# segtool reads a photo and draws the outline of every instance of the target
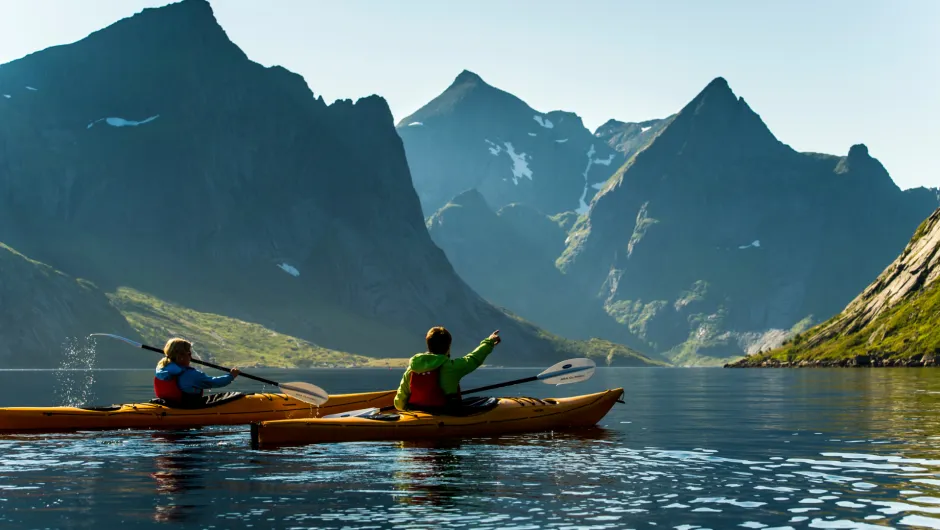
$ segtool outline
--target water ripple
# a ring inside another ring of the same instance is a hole
[[[694,370],[597,371],[599,387],[629,386],[628,406],[617,406],[598,429],[433,443],[355,443],[256,451],[248,449],[246,427],[193,429],[168,432],[125,431],[0,437],[0,526],[15,528],[93,528],[112,522],[135,527],[176,525],[197,528],[259,527],[264,528],[669,528],[678,530],[820,528],[940,528],[940,393],[940,383],[928,377],[931,372],[819,371],[790,372]],[[393,373],[382,385],[398,383]]]

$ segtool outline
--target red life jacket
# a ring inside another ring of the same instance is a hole
[[[418,372],[412,371],[409,384],[410,392],[410,396],[407,404],[418,407],[442,407],[446,406],[447,402],[446,396],[440,384],[440,380],[439,367],[433,370],[425,372]]]
[[[183,392],[178,386],[176,377],[168,380],[164,380],[154,377],[153,385],[155,396],[166,401],[175,402],[183,401]]]

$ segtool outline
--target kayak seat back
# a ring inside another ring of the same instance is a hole
[[[400,415],[397,413],[385,413],[375,412],[371,414],[363,417],[371,420],[384,421],[397,421],[400,419]]]
[[[466,416],[480,413],[488,411],[498,406],[500,398],[492,397],[473,397],[469,398],[464,398],[461,403],[460,407],[448,415],[457,416]]]
[[[76,408],[83,410],[93,411],[98,412],[111,412],[119,410],[122,408],[122,405],[109,405],[105,406],[77,406]]]
[[[462,399],[459,405],[440,408],[414,408],[413,410],[441,416],[463,417],[483,413],[493,409],[499,405],[499,398],[491,397],[472,397]],[[395,421],[399,419],[399,415],[394,413],[388,414],[375,413],[364,417],[372,419],[384,421]]]
[[[186,409],[199,409],[210,408],[236,401],[247,396],[242,392],[223,392],[199,397],[195,397],[181,402],[169,402],[160,398],[152,398],[149,403],[165,406],[169,408]]]

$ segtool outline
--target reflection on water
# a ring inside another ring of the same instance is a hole
[[[205,488],[204,477],[208,470],[206,466],[207,452],[204,445],[191,442],[192,437],[180,432],[152,433],[151,438],[156,444],[166,444],[164,451],[153,459],[156,470],[150,474],[156,483],[154,520],[160,522],[176,522],[185,521],[188,515],[201,505],[192,502],[193,497],[192,492]]]
[[[0,439],[0,528],[97,528],[110,523],[139,527],[226,528],[236,527],[287,528],[667,528],[680,530],[734,528],[940,528],[940,369],[801,370],[601,369],[590,382],[564,387],[527,385],[513,390],[538,397],[564,396],[623,385],[627,404],[615,406],[597,429],[421,443],[356,443],[251,451],[246,427],[215,427],[169,432],[118,431],[51,435],[6,436]],[[272,378],[324,383],[333,393],[395,387],[399,374],[384,370],[270,372]],[[143,372],[98,372],[92,390],[109,402],[147,399],[152,374]],[[0,371],[0,401],[5,405],[27,405],[13,389],[41,388],[49,373]],[[472,374],[472,386],[527,376],[526,371],[492,370]],[[258,390],[258,386],[238,379],[241,390]]]
[[[417,505],[428,504],[435,506],[455,506],[454,498],[463,494],[464,472],[468,468],[467,457],[461,449],[459,442],[445,442],[436,444],[430,443],[399,443],[399,449],[395,454],[395,463],[392,475],[393,486],[400,494],[393,498],[400,503]]]

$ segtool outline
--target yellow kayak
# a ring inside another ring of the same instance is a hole
[[[573,397],[540,399],[525,397],[484,398],[466,409],[459,416],[435,415],[422,412],[408,412],[389,414],[375,413],[370,415],[353,417],[290,419],[258,422],[251,425],[251,447],[295,445],[309,443],[394,440],[422,440],[455,437],[483,437],[507,434],[592,426],[605,416],[623,394],[622,387],[597,393]]]
[[[215,394],[206,397],[205,403],[197,408],[179,408],[151,402],[95,407],[18,407],[0,408],[0,434],[134,428],[139,429],[166,429],[216,425],[246,424],[260,421],[310,418],[365,408],[392,406],[396,391],[331,395],[326,403],[318,407],[279,393],[252,393],[230,392]]]

